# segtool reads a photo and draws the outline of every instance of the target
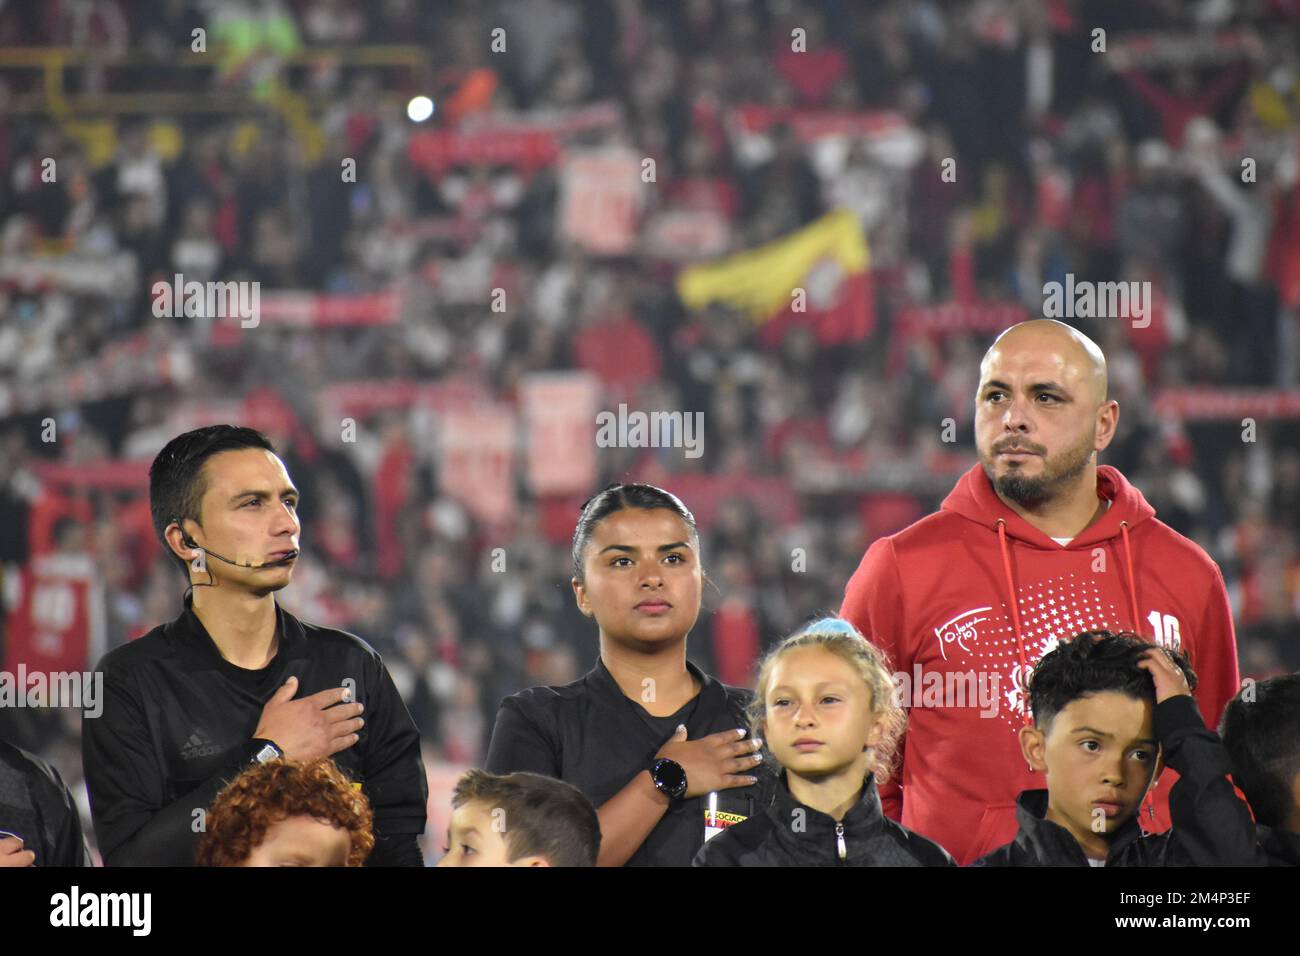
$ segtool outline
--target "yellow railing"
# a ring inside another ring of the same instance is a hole
[[[323,153],[324,137],[314,118],[337,101],[337,95],[289,90],[283,83],[272,84],[270,89],[223,88],[218,84],[200,92],[137,91],[118,93],[68,93],[64,80],[68,70],[90,67],[136,67],[158,72],[159,86],[166,90],[169,70],[209,69],[216,75],[230,64],[219,44],[204,52],[182,52],[166,61],[131,50],[119,52],[71,47],[0,47],[0,71],[42,70],[41,91],[13,93],[8,104],[9,113],[47,116],[60,122],[71,135],[84,140],[88,120],[97,134],[113,140],[113,129],[104,130],[104,122],[125,115],[172,117],[194,114],[243,114],[273,111],[285,119],[302,148],[304,160],[313,165]],[[288,67],[333,63],[343,67],[411,69],[423,75],[430,67],[430,50],[416,46],[311,47],[279,58]],[[377,91],[374,105],[382,110],[404,106],[405,94]]]
[[[131,50],[117,52],[65,46],[51,47],[0,46],[0,68],[44,66],[50,57],[56,57],[66,65],[120,65],[192,67],[213,66],[225,51],[223,47],[215,45],[205,53],[182,53],[170,60],[160,60],[156,57]],[[360,66],[418,66],[429,62],[428,48],[412,45],[375,45],[371,46],[307,47],[282,57],[289,64],[310,64],[323,59],[337,60],[345,65]]]
[[[183,52],[165,61],[136,51],[114,52],[73,47],[10,47],[0,47],[0,71],[41,69],[43,75],[42,92],[13,93],[7,111],[18,114],[43,114],[62,119],[91,116],[101,117],[132,114],[239,113],[266,110],[268,103],[246,90],[206,90],[200,93],[148,92],[78,94],[66,92],[64,80],[67,70],[88,67],[136,67],[165,72],[172,69],[209,69],[217,73],[226,63],[223,47],[215,46],[202,53]],[[291,67],[331,62],[347,67],[426,69],[430,64],[430,50],[416,45],[387,46],[311,47],[283,56],[280,61]],[[310,109],[331,104],[335,99],[321,94],[303,93],[294,96]],[[400,95],[378,93],[381,104],[398,103]]]

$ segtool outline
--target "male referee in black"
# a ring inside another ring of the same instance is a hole
[[[186,432],[168,443],[149,469],[152,522],[164,545],[186,571],[191,584],[182,616],[107,654],[98,667],[105,677],[101,716],[83,719],[83,761],[95,830],[105,865],[192,865],[195,843],[208,807],[221,787],[248,765],[279,757],[307,760],[329,755],[363,789],[373,808],[376,843],[366,865],[423,865],[418,839],[426,823],[427,784],[418,732],[377,652],[352,634],[303,623],[277,605],[273,594],[289,584],[299,548],[298,492],[268,439],[252,429],[221,424]]]

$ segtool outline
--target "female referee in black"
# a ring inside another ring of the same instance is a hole
[[[704,578],[694,517],[676,496],[646,484],[614,484],[585,503],[573,539],[573,591],[580,611],[598,624],[600,655],[592,671],[565,686],[529,688],[504,700],[497,715],[486,766],[493,773],[529,771],[564,779],[581,789],[597,808],[602,834],[599,865],[688,866],[707,835],[753,815],[771,793],[771,775],[756,754],[762,742],[746,738],[744,710],[751,692],[723,685],[686,660],[687,638],[699,615]]]

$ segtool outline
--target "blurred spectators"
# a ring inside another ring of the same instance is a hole
[[[154,539],[145,498],[148,460],[176,432],[217,420],[266,430],[302,491],[303,557],[283,602],[297,614],[358,633],[382,652],[435,760],[478,763],[500,698],[530,684],[569,682],[594,662],[596,635],[571,598],[568,546],[579,503],[606,482],[631,477],[669,486],[699,515],[710,582],[690,655],[729,682],[747,683],[756,654],[813,614],[834,610],[867,544],[932,510],[973,458],[971,420],[978,361],[995,329],[978,326],[920,335],[903,317],[941,303],[999,303],[1040,315],[1045,281],[1150,281],[1154,292],[1150,327],[1107,319],[1074,321],[1104,347],[1123,415],[1107,461],[1127,472],[1169,524],[1203,545],[1224,568],[1246,676],[1300,668],[1300,414],[1261,419],[1246,442],[1241,415],[1182,419],[1155,406],[1167,388],[1296,388],[1300,297],[1299,85],[1296,5],[1253,0],[1207,4],[1073,0],[888,0],[878,3],[695,0],[225,3],[96,1],[0,5],[0,46],[66,46],[135,56],[148,70],[100,63],[66,70],[70,93],[193,93],[192,112],[76,118],[6,107],[40,93],[40,73],[0,68],[0,429],[0,555],[7,611],[19,609],[30,560],[44,549],[74,548],[94,562],[106,646],[124,643],[178,613],[184,585]],[[827,346],[802,327],[770,346],[745,316],[722,306],[689,312],[671,290],[678,267],[787,235],[836,207],[852,211],[870,242],[876,323],[869,339]],[[595,408],[704,412],[707,444],[698,460],[671,448],[600,448],[586,487],[539,494],[503,421],[523,407],[538,372],[594,375]],[[184,280],[261,282],[262,324],[156,313],[152,285]],[[75,717],[27,710],[0,712],[0,734],[53,760],[80,794]],[[636,188],[581,229],[566,163],[586,155],[627,165]],[[303,48],[417,44],[428,56],[423,71],[295,59]],[[169,68],[198,26],[216,54],[210,71]],[[406,120],[406,99],[432,94],[437,112],[423,127]],[[245,111],[198,108],[230,95],[247,98]],[[634,208],[630,231],[605,214]],[[1092,52],[1096,27],[1106,30],[1107,52]]]

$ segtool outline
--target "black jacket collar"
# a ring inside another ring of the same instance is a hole
[[[1031,857],[1038,865],[1089,865],[1087,856],[1073,835],[1064,827],[1045,819],[1048,803],[1048,790],[1023,790],[1017,797],[1016,813],[1019,829],[1014,842],[1017,848]],[[1112,837],[1106,863],[1110,865],[1119,859],[1134,842],[1144,836],[1135,816],[1125,821]]]
[[[773,799],[766,812],[774,825],[775,838],[781,850],[799,865],[851,865],[871,856],[871,842],[883,832],[884,820],[881,803],[872,773],[866,777],[860,799],[838,823],[829,815],[801,804],[789,791],[786,774],[782,773],[774,789]],[[846,858],[841,860],[838,853],[839,837],[837,830],[841,825]]]
[[[690,713],[713,713],[726,707],[727,703],[726,687],[720,682],[706,674],[688,659],[686,665],[687,670],[701,686],[700,692],[688,707],[691,707]],[[585,678],[591,688],[609,699],[625,701],[649,716],[639,702],[627,697],[599,656],[594,667]],[[698,706],[691,705],[703,705],[703,710]]]
[[[185,646],[198,654],[201,658],[220,667],[233,668],[237,671],[246,670],[225,660],[214,641],[193,609],[193,595],[187,595],[184,602],[185,608],[181,615],[168,625],[168,629]],[[277,661],[286,662],[301,655],[306,639],[305,630],[300,620],[285,610],[279,603],[275,601],[279,645],[273,664]]]

